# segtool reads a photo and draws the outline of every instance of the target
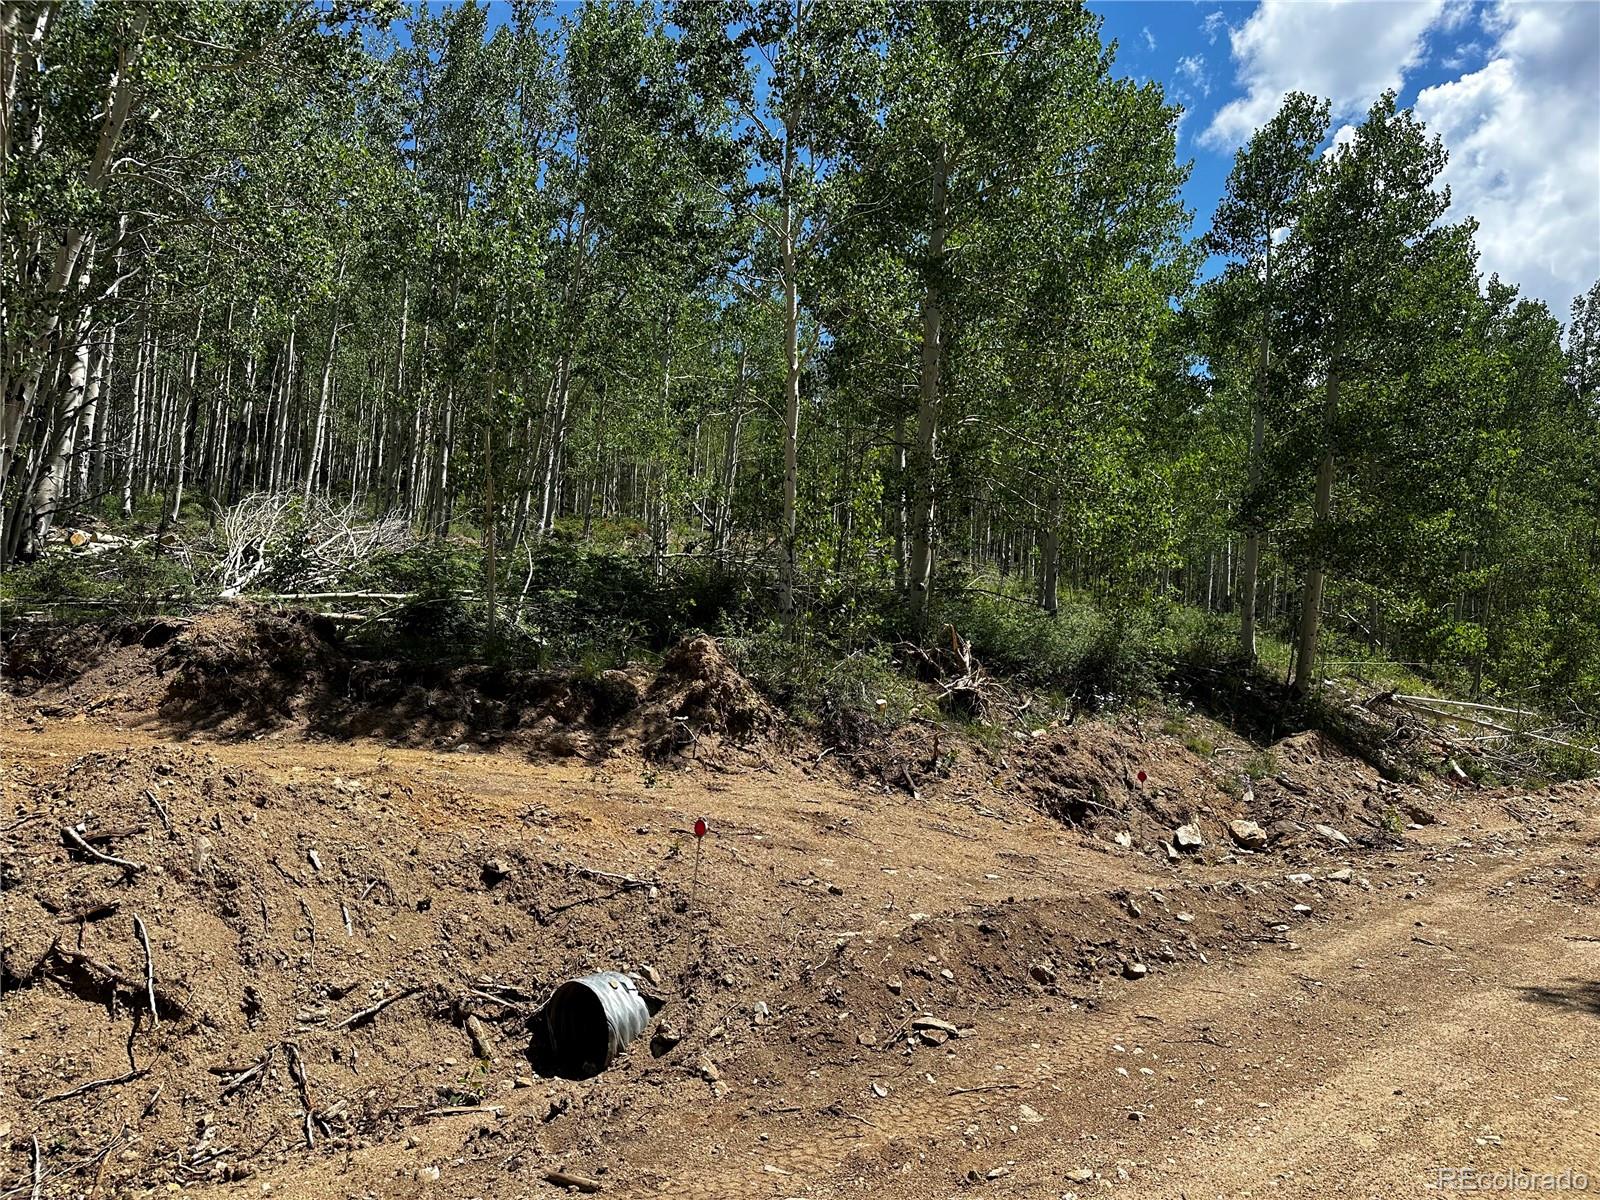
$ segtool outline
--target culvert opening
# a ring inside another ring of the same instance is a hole
[[[630,1042],[641,1033],[660,1004],[642,995],[633,979],[612,971],[570,980],[555,991],[537,1019],[530,1051],[536,1071],[571,1079],[588,1079],[604,1071]]]

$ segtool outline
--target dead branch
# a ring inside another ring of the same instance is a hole
[[[597,1179],[585,1175],[558,1169],[548,1169],[543,1172],[544,1180],[559,1187],[575,1188],[584,1193],[597,1193],[602,1190],[603,1184]]]
[[[143,982],[132,979],[114,967],[98,961],[86,954],[62,947],[59,938],[52,942],[43,959],[43,969],[48,973],[58,977],[65,972],[51,968],[50,963],[56,961],[80,975],[86,975],[101,988],[121,989],[135,996],[148,993]],[[155,989],[155,1004],[170,1016],[186,1016],[186,1008],[169,993]]]
[[[133,918],[134,928],[143,946],[145,969],[146,995],[153,1027],[159,1024],[159,1017],[154,979],[153,958],[150,942],[146,928],[140,916],[135,914]]]
[[[107,865],[115,866],[125,871],[132,872],[142,871],[148,869],[146,864],[135,862],[100,852],[94,848],[71,825],[62,828],[63,839],[71,847],[91,858]]]
[[[220,1094],[222,1099],[238,1091],[251,1081],[262,1078],[273,1057],[275,1046],[269,1045],[263,1057],[256,1063],[240,1072],[225,1086]]]
[[[569,874],[574,874],[597,881],[618,883],[624,891],[634,888],[663,887],[661,880],[641,879],[633,876],[611,873],[583,866],[567,861],[564,865]]]
[[[315,1144],[314,1122],[316,1117],[315,1110],[310,1098],[308,1083],[297,1044],[286,1040],[283,1044],[290,1076],[297,1088],[303,1107],[302,1128],[307,1147],[314,1148]]]
[[[155,809],[166,831],[169,835],[173,832],[170,818],[156,791],[152,788],[146,788],[145,794]]]
[[[467,1106],[446,1106],[428,1110],[421,1114],[424,1119],[472,1114],[491,1114],[497,1116],[503,1115],[504,1111],[503,1106],[493,1105],[471,1105]]]
[[[103,1088],[115,1086],[134,1081],[149,1074],[151,1068],[147,1067],[134,1070],[120,1076],[95,1080],[66,1091],[46,1096],[36,1101],[36,1106],[41,1106],[62,1101]]]
[[[358,1011],[332,1027],[337,1030],[356,1028],[372,1020],[388,1007],[424,990],[422,986],[417,985],[405,989],[395,995],[388,997],[365,1009]]]

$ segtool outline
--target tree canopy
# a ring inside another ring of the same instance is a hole
[[[775,620],[841,628],[867,610],[925,632],[944,599],[979,588],[1055,614],[1069,590],[1110,609],[1176,601],[1237,622],[1238,653],[1255,658],[1259,628],[1293,644],[1295,680],[1310,687],[1331,636],[1468,673],[1475,686],[1600,701],[1600,284],[1575,302],[1567,323],[1478,267],[1473,224],[1451,210],[1441,145],[1391,93],[1331,143],[1327,103],[1295,93],[1239,153],[1222,202],[1202,237],[1182,202],[1177,107],[1157,83],[1131,80],[1082,4],[789,0],[392,5],[272,0],[7,4],[0,174],[4,307],[0,562],[34,559],[55,528],[91,514],[173,524],[263,492],[330,498],[483,546],[489,607],[510,557],[551,538],[628,545],[659,576],[689,562],[737,579]]]

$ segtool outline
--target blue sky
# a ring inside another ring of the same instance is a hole
[[[1196,233],[1204,229],[1221,193],[1233,153],[1290,89],[1306,90],[1332,100],[1335,128],[1357,120],[1384,87],[1392,87],[1444,141],[1451,158],[1444,177],[1454,195],[1449,219],[1476,216],[1482,268],[1519,285],[1565,320],[1570,300],[1600,277],[1600,2],[1539,0],[1264,0],[1248,3],[1213,0],[1091,0],[1090,7],[1104,18],[1104,36],[1118,41],[1118,67],[1133,77],[1156,79],[1185,109],[1179,153],[1195,162],[1186,198],[1196,213]]]

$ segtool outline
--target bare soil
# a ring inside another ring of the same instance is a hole
[[[1593,781],[1522,793],[1392,783],[1313,733],[1262,748],[1212,727],[1205,756],[1136,717],[1059,724],[986,747],[926,725],[900,735],[894,772],[862,769],[786,727],[709,643],[686,646],[658,669],[581,678],[363,662],[309,618],[230,610],[186,624],[143,625],[44,651],[37,641],[8,647],[0,853],[0,1195],[28,1195],[53,1196],[141,1196],[183,1191],[310,1197],[542,1197],[593,1184],[604,1196],[937,1198],[1428,1194],[1436,1167],[1600,1175],[1600,790]],[[626,970],[666,1003],[646,1033],[594,1079],[562,1079],[530,1053],[532,1014],[562,981],[592,970]],[[1260,825],[1263,848],[1238,846],[1230,821]],[[1188,822],[1205,845],[1167,851]],[[710,822],[696,868],[695,818]]]

